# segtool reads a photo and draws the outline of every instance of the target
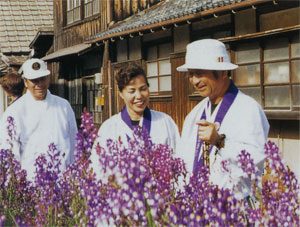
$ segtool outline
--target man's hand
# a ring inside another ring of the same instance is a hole
[[[212,123],[209,122],[205,120],[201,120],[196,122],[196,123],[199,127],[199,131],[198,133],[199,135],[199,139],[212,145],[216,145],[217,142],[221,136],[220,135],[217,131],[219,125]]]

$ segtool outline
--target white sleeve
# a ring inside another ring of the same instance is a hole
[[[175,152],[177,148],[177,145],[180,139],[180,136],[178,128],[176,124],[173,119],[169,116],[167,114],[167,121],[169,136],[169,144],[174,151]]]
[[[181,137],[178,143],[176,152],[176,156],[184,160],[186,167],[187,171],[191,174],[193,170],[194,157],[195,153],[195,149],[197,134],[197,128],[195,124],[193,123],[195,122],[197,118],[196,117],[192,115],[188,115],[185,119],[182,130],[181,135]]]
[[[11,145],[9,143],[10,139],[8,133],[7,126],[8,128],[7,115],[4,113],[0,121],[0,149],[10,149],[11,147]]]
[[[70,135],[69,133],[70,145],[70,163],[74,162],[74,156],[76,141],[76,137],[78,130],[75,116],[74,112],[69,104],[68,118],[69,124],[69,129]]]

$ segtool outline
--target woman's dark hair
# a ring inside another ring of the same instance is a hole
[[[22,77],[18,74],[14,72],[11,72],[7,74],[0,79],[0,83],[5,92],[6,92],[10,95],[17,96],[21,96],[23,95],[24,87],[24,83]]]
[[[141,75],[143,76],[148,87],[149,87],[149,84],[147,79],[146,74],[142,67],[139,66],[134,64],[131,64],[123,68],[118,72],[116,76],[116,80],[118,87],[119,91],[121,91],[129,84],[132,79],[136,77]]]

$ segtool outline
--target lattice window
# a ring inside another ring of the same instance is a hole
[[[150,86],[150,91],[152,95],[159,95],[163,94],[170,93],[172,88],[171,84],[171,66],[170,62],[169,55],[172,51],[172,44],[170,43],[164,43],[162,44],[155,45],[147,47],[147,58],[146,56],[147,64],[147,75]]]
[[[235,61],[239,66],[235,73],[234,80],[243,92],[251,96],[255,99],[266,109],[285,109],[294,110],[300,108],[300,43],[298,34],[293,36],[269,39],[259,42],[250,42],[238,45],[235,54]]]
[[[84,10],[85,12],[85,18],[95,15],[100,13],[100,0],[85,0]]]
[[[81,0],[67,0],[67,24],[71,24],[72,23],[80,20],[81,18]]]
[[[92,78],[86,78],[84,79],[84,83],[86,87],[85,91],[86,93],[85,95],[87,103],[86,104],[87,111],[93,114],[93,121],[98,127],[103,121],[103,107],[104,103],[102,91],[102,84],[96,84],[93,76]]]
[[[72,107],[76,117],[76,119],[80,119],[82,112],[83,108],[82,101],[82,83],[81,79],[76,79],[68,81],[68,85],[69,89],[68,88],[69,101]]]

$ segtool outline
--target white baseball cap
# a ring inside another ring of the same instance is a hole
[[[221,42],[217,40],[213,39],[204,39],[202,40],[195,41],[187,45],[187,48],[185,60],[185,64],[181,66],[177,67],[177,71],[184,72],[188,71],[188,69],[193,69],[214,70],[232,70],[238,68],[238,65],[233,64],[230,62],[228,54],[227,54],[225,45]]]
[[[21,67],[19,71],[19,73],[22,73],[22,77],[28,79],[34,79],[46,76],[50,74],[50,72],[47,68],[47,67],[46,63],[42,60],[35,58],[31,58],[33,59],[26,60]]]

